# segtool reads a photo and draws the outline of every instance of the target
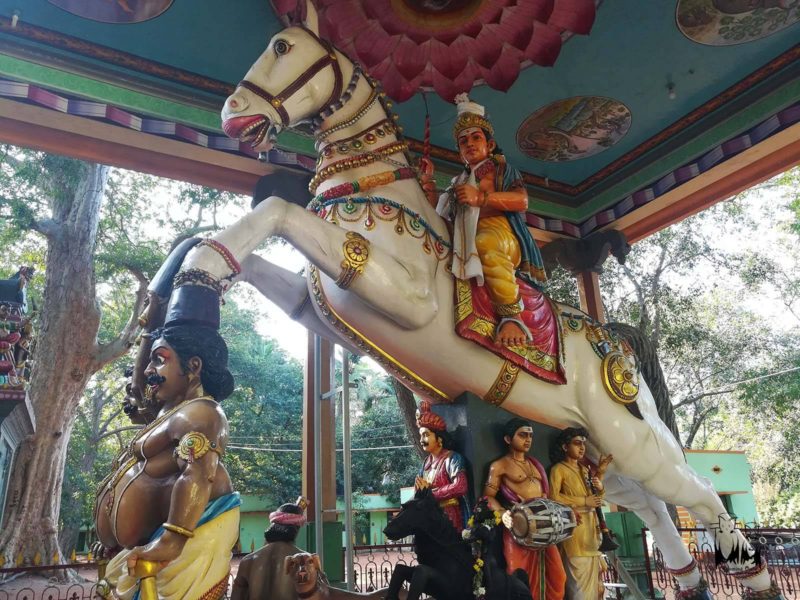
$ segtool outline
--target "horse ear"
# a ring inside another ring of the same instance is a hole
[[[303,18],[303,26],[314,33],[319,38],[319,31],[318,14],[311,0],[305,0],[305,14]]]
[[[319,554],[311,554],[310,559],[313,563],[315,566],[317,571],[320,572],[321,570],[321,566],[320,559],[318,555]]]

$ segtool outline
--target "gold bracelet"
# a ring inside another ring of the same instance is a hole
[[[348,231],[346,234],[346,240],[343,245],[343,249],[344,259],[341,264],[342,270],[337,280],[335,281],[336,285],[342,289],[348,289],[357,276],[362,274],[368,260],[370,247],[369,241],[356,232]]]
[[[166,530],[181,535],[188,538],[194,538],[194,532],[180,526],[172,524],[166,522],[161,525]]]

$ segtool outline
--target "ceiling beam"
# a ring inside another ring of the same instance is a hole
[[[618,229],[625,233],[631,244],[667,227],[787,170],[800,163],[800,122],[778,133],[729,159],[698,177],[674,189],[653,201],[607,225],[604,229]]]
[[[254,159],[129,129],[10,100],[0,99],[0,141],[34,149],[147,173],[250,196],[256,182],[263,175],[275,172],[283,167],[262,163]]]

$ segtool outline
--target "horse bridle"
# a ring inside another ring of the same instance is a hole
[[[254,83],[244,79],[237,84],[250,91],[268,102],[277,112],[281,120],[282,127],[288,127],[290,123],[290,117],[284,106],[286,101],[321,71],[331,65],[334,75],[334,86],[325,106],[312,121],[316,121],[327,117],[347,102],[361,73],[359,66],[355,63],[352,79],[344,95],[342,94],[343,84],[343,75],[335,50],[331,44],[322,39],[309,29],[302,27],[305,31],[324,48],[327,53],[316,61],[293,82],[277,94],[273,94]]]

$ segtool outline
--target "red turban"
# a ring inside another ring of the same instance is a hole
[[[446,431],[446,425],[444,420],[437,414],[432,411],[430,402],[426,400],[423,400],[420,405],[418,410],[417,423],[418,427],[422,428],[426,428],[432,431],[442,432]]]

